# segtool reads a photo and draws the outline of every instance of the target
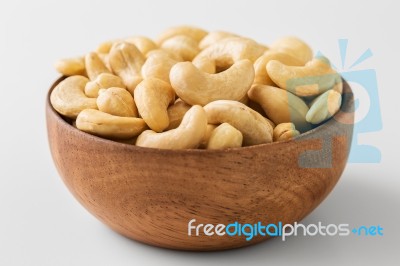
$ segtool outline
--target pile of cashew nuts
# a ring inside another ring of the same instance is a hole
[[[167,149],[225,149],[288,140],[319,125],[333,116],[340,109],[342,96],[342,78],[330,65],[329,60],[322,56],[313,58],[313,52],[307,44],[295,37],[280,38],[268,47],[253,40],[232,33],[220,31],[208,32],[197,27],[181,26],[165,30],[156,40],[140,36],[104,42],[86,56],[61,60],[56,63],[56,70],[66,78],[53,89],[50,98],[51,104],[58,113],[69,119],[76,128],[85,132],[102,137],[143,147]]]

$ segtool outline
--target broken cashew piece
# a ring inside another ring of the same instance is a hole
[[[203,139],[206,132],[207,126],[207,118],[206,114],[204,110],[201,106],[195,105],[188,110],[178,128],[167,131],[161,133],[157,133],[151,130],[147,130],[140,134],[136,142],[137,146],[154,148],[167,149],[190,149],[197,148]]]
[[[215,128],[212,132],[209,138],[207,145],[207,149],[220,149],[233,148],[237,148],[242,146],[243,138],[243,136],[241,132],[227,123],[222,123],[222,124]]]
[[[117,116],[126,117],[138,117],[138,112],[132,95],[124,88],[113,87],[107,89],[98,96],[97,101],[97,105],[99,110],[106,113]]]
[[[165,40],[161,46],[161,48],[172,54],[176,54],[181,57],[184,61],[192,61],[195,56],[199,53],[198,43],[192,38],[184,35],[178,35]]]
[[[170,78],[171,84],[178,96],[184,101],[191,105],[205,105],[213,101],[222,99],[231,100],[240,100],[245,96],[251,85],[254,79],[254,71],[253,64],[248,60],[241,60],[231,66],[230,68],[223,72],[216,74],[210,74],[203,72],[198,69],[190,62],[183,62],[175,64],[170,71]]]
[[[295,137],[296,136],[300,135],[300,133],[299,131],[295,129],[295,125],[292,123],[281,123],[275,127],[273,133],[273,137],[274,141],[280,141],[289,140]]]
[[[340,108],[342,100],[341,94],[335,90],[332,89],[322,94],[313,100],[310,105],[310,109],[307,113],[306,118],[307,121],[313,124],[318,124],[330,118],[337,113]]]
[[[67,117],[72,118],[76,118],[81,111],[89,108],[93,109],[97,109],[96,99],[87,97],[84,92],[85,85],[89,81],[86,77],[80,76],[71,76],[62,81],[55,87],[51,93],[50,98],[51,103],[55,110],[59,113]]]
[[[210,103],[203,107],[207,114],[208,123],[213,124],[229,123],[232,126],[238,130],[243,134],[243,145],[246,146],[259,144],[272,142],[272,138],[273,130],[270,124],[266,121],[264,117],[255,111],[240,102],[227,100],[219,100]]]
[[[168,106],[174,102],[175,98],[175,93],[171,86],[167,82],[157,79],[153,78],[149,78],[142,81],[137,87],[134,92],[134,99],[140,115],[151,129],[157,132],[161,132],[169,126],[169,119],[167,110]]]
[[[273,50],[281,51],[285,53],[289,54],[301,61],[302,66],[312,59],[313,55],[312,49],[303,41],[297,37],[289,36],[288,37],[284,37],[277,40],[271,45],[270,44],[270,49]]]
[[[85,132],[95,135],[107,138],[124,139],[129,139],[134,137],[138,135],[142,132],[147,129],[147,125],[141,118],[127,117],[122,117],[116,116],[93,109],[85,109],[79,113],[77,118],[76,123],[77,128]]]
[[[107,73],[103,73],[99,75],[98,75],[96,79],[87,83],[85,87],[85,94],[89,97],[94,98],[98,97],[100,88],[101,89],[107,89],[113,87],[125,88],[125,86],[121,78],[112,74]]]
[[[105,65],[102,60],[97,53],[93,52],[89,53],[85,56],[85,65],[87,76],[88,76],[90,80],[95,80],[100,74],[105,73],[111,73],[110,71]]]
[[[55,63],[55,68],[58,72],[64,76],[83,75],[85,74],[85,61],[83,57],[77,57],[75,58],[68,58],[60,60]]]
[[[162,33],[159,36],[157,40],[158,45],[162,45],[164,41],[172,37],[179,35],[184,35],[193,38],[196,42],[200,42],[208,33],[208,32],[202,29],[196,27],[190,26],[175,26],[177,27],[172,27],[166,30]]]

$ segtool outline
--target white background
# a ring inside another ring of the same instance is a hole
[[[399,265],[400,188],[398,111],[399,105],[399,41],[398,26],[400,22],[397,1],[303,1],[175,1],[90,1],[0,1],[0,135],[0,265],[156,265],[377,265]],[[361,135],[358,141],[380,147],[383,161],[379,164],[349,164],[335,190],[304,222],[347,223],[354,225],[381,225],[384,229],[384,237],[292,237],[285,242],[275,239],[252,247],[225,252],[205,253],[179,252],[150,247],[124,238],[105,227],[80,206],[67,190],[56,172],[49,152],[45,127],[44,103],[47,90],[58,76],[52,66],[57,59],[87,53],[103,40],[140,34],[154,37],[166,27],[181,24],[192,24],[211,30],[223,29],[254,38],[267,44],[278,37],[291,34],[299,36],[332,59],[335,64],[340,65],[337,39],[349,38],[347,67],[369,47],[375,55],[355,69],[373,68],[377,71],[383,124],[383,131]]]

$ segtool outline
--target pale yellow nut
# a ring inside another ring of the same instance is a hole
[[[55,87],[51,93],[50,97],[50,101],[54,109],[59,113],[67,117],[72,118],[76,118],[81,111],[88,108],[97,109],[96,99],[87,97],[84,92],[85,85],[89,81],[86,77],[80,76],[71,76],[62,81]]]
[[[93,98],[97,98],[99,94],[99,90],[102,89],[107,89],[113,87],[125,88],[125,86],[121,78],[112,74],[107,73],[103,73],[103,74],[98,75],[96,79],[87,83],[85,87],[85,94],[89,97]]]
[[[269,119],[270,119],[276,124],[288,122],[294,123],[296,127],[300,132],[304,132],[311,129],[311,125],[306,121],[306,115],[309,109],[306,103],[302,99],[291,93],[285,90],[278,88],[266,85],[261,85],[253,85],[251,89],[249,90],[248,95],[251,100],[260,104]]]
[[[337,113],[340,108],[342,100],[341,94],[336,91],[332,89],[326,92],[319,96],[310,103],[310,109],[307,113],[306,118],[307,121],[313,124],[318,124],[323,122],[330,118]]]
[[[207,104],[204,108],[207,114],[208,123],[215,124],[228,123],[238,130],[243,134],[243,145],[246,146],[259,144],[272,142],[272,138],[273,130],[270,124],[266,121],[264,117],[255,111],[240,102],[227,100],[219,100]]]
[[[117,43],[123,41],[122,39],[113,39],[115,40],[111,40],[105,41],[99,44],[95,50],[97,53],[104,54],[108,54],[115,43]]]
[[[200,41],[199,46],[199,48],[202,50],[215,43],[224,39],[232,37],[239,37],[239,36],[233,33],[222,31],[214,31],[209,33]]]
[[[149,51],[153,50],[158,49],[158,47],[155,43],[154,41],[147,37],[143,36],[134,36],[125,39],[126,42],[134,44],[143,55],[147,54]]]
[[[173,54],[165,50],[159,49],[149,51],[146,55],[146,58],[149,58],[150,56],[157,55],[165,56],[170,58],[175,61],[180,62],[184,61],[181,56],[177,54]]]
[[[245,59],[249,59],[252,63],[265,52],[265,48],[253,40],[245,38],[234,37],[230,38],[223,39],[209,46],[200,52],[193,60],[194,63],[202,58],[207,58],[214,61],[216,65],[218,70],[224,70],[228,68],[236,62]]]
[[[255,71],[255,75],[254,84],[275,85],[275,84],[271,79],[268,74],[266,68],[267,63],[272,60],[276,60],[279,61],[284,64],[290,66],[301,66],[303,65],[301,61],[295,57],[294,57],[289,54],[279,51],[272,50],[268,50],[260,57],[255,61],[254,65]]]
[[[106,113],[117,116],[126,117],[138,117],[138,112],[133,97],[125,88],[112,87],[107,89],[98,96],[97,101],[97,105],[99,110]]]
[[[129,139],[134,137],[138,135],[148,128],[147,127],[143,119],[139,118],[129,117],[122,117],[116,116],[93,109],[85,109],[79,113],[77,118],[76,123],[77,128],[85,132],[102,137],[114,139]]]
[[[284,51],[282,52],[288,53],[297,58],[302,62],[302,65],[306,64],[306,63],[312,59],[313,55],[312,49],[303,41],[297,37],[289,36],[288,37],[284,37],[277,40],[275,42],[270,45],[270,49],[273,50]]]
[[[110,71],[105,65],[97,53],[93,52],[89,52],[85,57],[85,66],[87,74],[90,80],[94,80],[98,77],[97,76],[103,73],[111,73]]]
[[[142,80],[141,69],[145,61],[145,58],[141,52],[137,49],[135,45],[125,42],[121,42],[115,44],[112,48],[109,55],[109,59],[112,70],[122,79],[126,87],[132,94],[136,87]]]
[[[149,78],[142,81],[137,87],[134,92],[134,99],[140,115],[151,129],[157,132],[161,132],[169,126],[169,119],[167,110],[168,106],[174,102],[175,98],[175,93],[171,86],[167,82],[157,79],[153,78]]]
[[[166,40],[162,43],[161,48],[172,54],[176,54],[181,57],[185,61],[192,61],[195,56],[199,53],[198,43],[192,38],[184,35],[176,35]]]
[[[293,138],[296,136],[300,135],[300,132],[297,130],[296,129],[294,124],[292,123],[281,123],[275,127],[273,133],[273,137],[274,141],[279,141],[288,140]]]
[[[111,66],[109,60],[109,54],[107,53],[97,53],[97,54],[101,60],[108,70],[111,70]]]
[[[140,134],[137,140],[136,144],[137,146],[154,148],[167,149],[190,149],[197,148],[200,144],[203,139],[206,132],[207,126],[207,117],[203,108],[197,105],[192,107],[187,112],[178,128],[167,131],[161,133],[157,133],[151,130],[147,130]]]
[[[175,64],[170,71],[170,82],[176,93],[181,99],[191,105],[205,105],[210,102],[223,99],[230,100],[240,100],[245,96],[251,85],[254,79],[254,71],[253,64],[248,60],[241,60],[232,65],[230,68],[223,72],[216,74],[210,74],[203,72],[198,69],[190,62],[183,62]]]
[[[303,66],[288,66],[276,60],[269,61],[266,68],[269,76],[273,82],[281,88],[285,89],[298,96],[305,97],[315,96],[321,94],[331,88],[337,83],[341,82],[341,78],[339,74],[331,68],[329,63],[323,58],[315,58]]]
[[[217,125],[212,124],[208,124],[206,130],[206,132],[199,146],[199,148],[204,149],[207,147],[207,144],[211,135],[213,131],[217,126]]]
[[[60,60],[55,63],[55,69],[61,74],[65,76],[82,75],[86,74],[85,73],[85,67],[84,58],[82,57],[78,57],[74,58],[70,58],[62,59]]]
[[[184,35],[194,39],[196,42],[200,42],[208,33],[208,32],[204,30],[197,27],[189,26],[187,26],[183,25],[185,26],[180,26],[172,27],[166,30],[162,33],[159,36],[157,40],[158,45],[160,45],[166,40],[172,37],[179,35]]]
[[[169,126],[165,129],[168,130],[173,129],[178,127],[187,111],[192,107],[180,99],[178,99],[173,105],[169,106],[167,110],[169,121]]]
[[[142,68],[141,72],[144,79],[153,78],[155,78],[160,79],[166,82],[170,83],[170,81],[169,76],[171,68],[178,62],[168,56],[167,53],[162,53],[156,52],[158,53],[151,53],[147,58]]]
[[[243,136],[241,132],[227,123],[222,123],[222,124],[215,128],[212,132],[209,138],[208,144],[207,145],[207,149],[218,149],[237,148],[242,146],[243,138]]]
[[[205,57],[201,58],[200,58],[194,62],[193,63],[198,69],[204,72],[211,74],[215,74],[217,70],[216,69],[215,61]]]

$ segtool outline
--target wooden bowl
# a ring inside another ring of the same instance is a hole
[[[87,210],[112,229],[129,238],[152,245],[167,248],[185,250],[221,250],[241,247],[265,241],[268,237],[258,236],[247,242],[244,236],[204,236],[188,236],[188,221],[196,219],[194,225],[203,224],[227,224],[237,221],[241,223],[290,223],[301,220],[317,207],[333,188],[342,174],[348,157],[353,130],[354,110],[353,94],[348,84],[344,82],[344,96],[341,110],[334,118],[312,130],[301,135],[294,140],[226,150],[165,150],[138,147],[101,138],[80,131],[64,120],[52,107],[47,96],[46,110],[48,137],[51,151],[56,167],[64,182],[75,197]],[[52,86],[49,93],[59,83],[61,79]]]

